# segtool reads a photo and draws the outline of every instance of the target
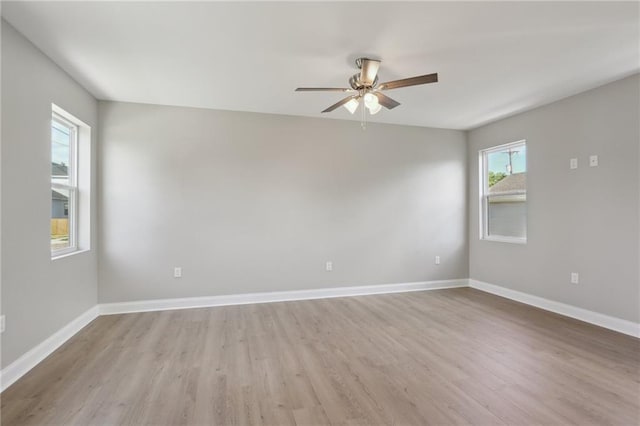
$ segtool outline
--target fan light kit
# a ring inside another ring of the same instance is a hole
[[[438,81],[438,77],[437,73],[430,74],[382,83],[378,85],[378,71],[381,61],[367,58],[358,58],[355,62],[357,67],[360,69],[360,73],[354,74],[349,80],[350,88],[327,88],[311,87],[297,88],[296,91],[333,91],[351,93],[355,93],[347,97],[325,109],[322,113],[330,112],[343,105],[353,115],[360,104],[360,99],[364,104],[362,111],[362,121],[361,123],[364,130],[366,123],[365,107],[371,115],[377,114],[383,106],[388,109],[392,109],[401,104],[386,95],[380,91],[430,83],[434,83]]]

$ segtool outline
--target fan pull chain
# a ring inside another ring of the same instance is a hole
[[[366,131],[366,108],[364,102],[364,95],[361,97],[362,101],[362,109],[361,107],[362,112],[361,127],[363,131]]]

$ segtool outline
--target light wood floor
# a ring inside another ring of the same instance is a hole
[[[638,425],[640,421],[640,340],[466,288],[398,294],[106,316],[100,317],[2,394],[2,425],[93,425],[128,424],[134,425],[329,424],[481,424],[606,424]]]

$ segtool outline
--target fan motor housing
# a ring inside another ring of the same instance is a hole
[[[361,91],[360,90],[373,88],[377,85],[378,81],[378,76],[376,75],[375,79],[371,85],[365,85],[360,79],[360,74],[358,73],[350,77],[349,82],[350,86],[355,90]]]

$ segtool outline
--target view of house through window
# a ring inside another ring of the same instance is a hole
[[[76,175],[77,177],[77,127],[73,124],[54,113],[52,117],[51,134],[51,233],[50,238],[52,255],[62,254],[76,249],[76,234],[77,212],[76,203],[78,192]]]
[[[481,196],[482,210],[482,234],[480,238],[506,241],[525,242],[527,236],[526,179],[527,165],[525,140],[480,151],[482,192]]]

